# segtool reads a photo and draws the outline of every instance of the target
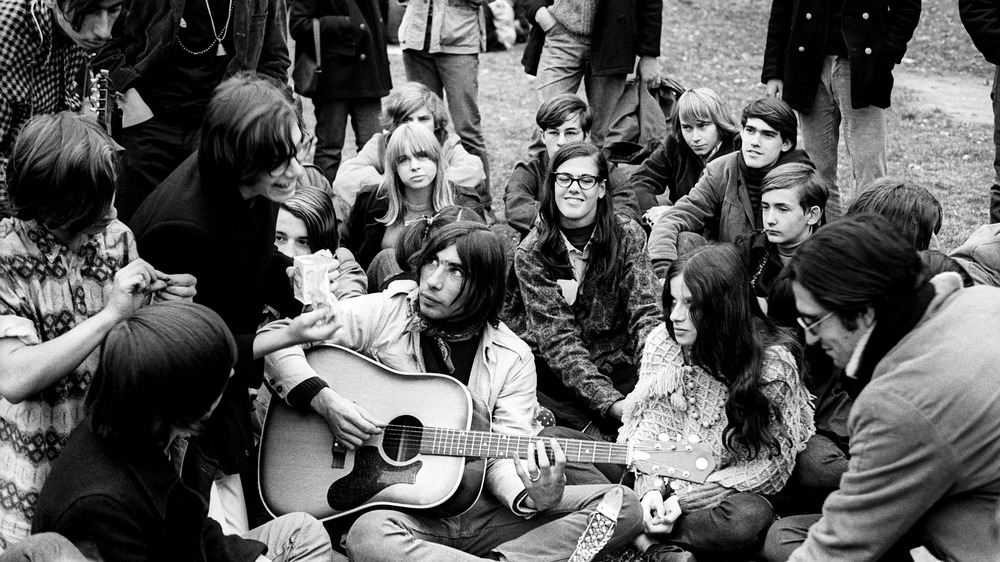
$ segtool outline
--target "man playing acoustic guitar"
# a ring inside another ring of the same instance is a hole
[[[459,222],[441,229],[413,259],[419,275],[419,288],[392,286],[384,292],[341,301],[334,321],[341,327],[329,342],[359,351],[390,368],[406,372],[445,373],[465,384],[474,398],[485,402],[491,415],[493,432],[512,436],[529,435],[537,402],[534,359],[528,346],[497,319],[504,300],[503,280],[506,263],[502,241],[483,225]],[[347,537],[347,550],[353,561],[442,560],[568,560],[588,524],[588,519],[613,485],[565,486],[566,455],[554,439],[549,447],[539,440],[528,445],[526,461],[498,457],[487,462],[484,492],[465,514],[442,518],[387,509],[365,512],[353,525]],[[365,441],[391,428],[360,406],[336,394],[307,363],[301,348],[290,348],[267,358],[267,380],[293,406],[322,414],[340,445],[354,451]],[[642,527],[642,515],[638,500],[632,490],[626,490],[613,536],[603,549],[609,551],[625,546]],[[434,396],[411,396],[409,400],[434,402]]]

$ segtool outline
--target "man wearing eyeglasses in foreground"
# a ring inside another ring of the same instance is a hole
[[[688,247],[699,245],[705,239],[733,243],[739,236],[763,229],[761,203],[763,179],[769,171],[780,165],[793,162],[803,162],[812,165],[805,153],[796,149],[797,122],[794,112],[784,101],[773,99],[761,99],[750,103],[742,112],[741,125],[742,150],[718,158],[707,164],[704,172],[690,193],[680,198],[654,225],[649,236],[649,253],[658,278],[663,279],[671,262]]]
[[[540,128],[545,150],[528,160],[518,162],[509,177],[504,196],[506,218],[509,225],[515,229],[523,240],[534,225],[539,206],[540,192],[544,185],[550,159],[561,146],[571,142],[591,142],[592,115],[586,102],[574,94],[560,94],[551,97],[541,104],[536,114],[536,122]],[[641,224],[639,207],[634,192],[626,175],[612,165],[609,176],[616,211],[627,215]]]
[[[1000,493],[1000,385],[996,385],[996,370],[1000,360],[1000,334],[995,325],[1000,313],[1000,290],[986,287],[963,288],[959,274],[945,273],[931,278],[924,272],[918,252],[881,216],[863,213],[843,218],[820,229],[799,248],[790,265],[796,304],[809,344],[819,344],[839,367],[864,386],[852,407],[849,420],[851,461],[838,489],[829,496],[820,515],[783,518],[770,529],[763,554],[767,562],[909,560],[909,550],[922,544],[943,560],[996,562],[1000,552],[991,524]]]

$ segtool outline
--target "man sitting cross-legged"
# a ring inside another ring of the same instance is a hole
[[[536,114],[536,122],[541,130],[541,136],[546,149],[529,160],[517,162],[506,186],[504,197],[506,220],[517,231],[523,239],[534,226],[539,207],[540,192],[543,187],[551,158],[559,148],[568,143],[581,141],[590,142],[592,115],[587,103],[574,94],[560,94],[550,98],[541,104]],[[641,224],[638,202],[627,176],[612,166],[609,178],[613,189],[615,210],[628,216]]]
[[[483,225],[463,221],[443,227],[412,260],[419,277],[419,288],[395,284],[384,292],[341,301],[335,322],[340,328],[329,341],[380,359],[386,366],[401,371],[446,373],[467,385],[473,396],[488,404],[496,433],[528,435],[537,403],[534,359],[528,346],[498,320],[504,297],[503,275],[506,264],[502,240]],[[552,445],[554,464],[545,456],[546,445],[529,446],[527,466],[510,458],[492,459],[486,467],[486,491],[465,514],[443,519],[391,510],[370,511],[358,518],[347,536],[347,551],[354,561],[387,560],[567,560],[586,527],[588,517],[612,486],[565,486],[565,457],[558,445]],[[360,406],[341,397],[318,378],[298,347],[267,357],[268,378],[276,388],[292,389],[284,395],[292,406],[308,405],[325,417],[338,442],[353,450],[385,426]],[[642,516],[636,496],[627,489],[615,532],[605,549],[609,551],[626,545],[641,527]]]

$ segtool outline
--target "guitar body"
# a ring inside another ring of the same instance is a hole
[[[307,353],[307,360],[320,376],[340,395],[359,404],[378,419],[391,423],[393,427],[367,441],[355,452],[335,444],[329,428],[321,416],[313,413],[303,414],[276,397],[270,401],[260,443],[259,476],[260,492],[265,506],[275,516],[301,510],[321,520],[331,520],[375,508],[423,510],[434,516],[454,516],[470,508],[482,490],[485,476],[486,459],[425,455],[413,448],[414,440],[419,441],[420,427],[448,428],[463,431],[489,431],[491,418],[485,404],[474,399],[466,386],[449,376],[420,373],[402,373],[388,369],[357,353],[337,346],[315,347]]]

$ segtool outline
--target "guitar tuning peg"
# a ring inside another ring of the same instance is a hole
[[[663,442],[670,441],[668,434],[664,433],[660,433],[658,436],[658,440]]]
[[[696,444],[700,442],[700,438],[696,434],[692,434],[688,436],[688,442],[692,444]]]

